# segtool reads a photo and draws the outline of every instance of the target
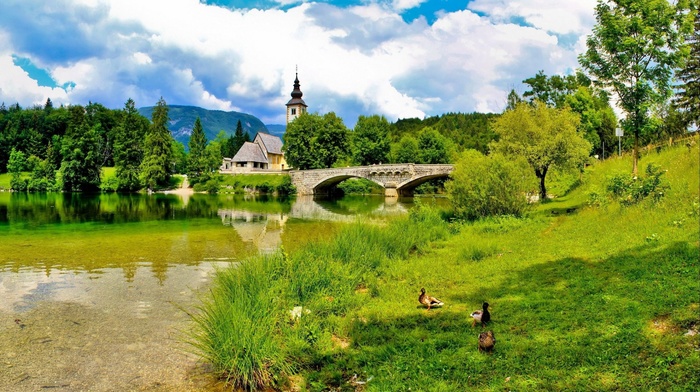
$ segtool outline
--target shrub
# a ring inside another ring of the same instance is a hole
[[[116,192],[119,187],[119,180],[114,176],[110,176],[103,179],[100,186],[101,191],[106,192]]]
[[[630,205],[635,204],[643,200],[649,196],[651,196],[653,202],[659,202],[664,196],[669,186],[662,178],[665,171],[661,170],[660,166],[653,164],[648,164],[645,171],[646,176],[638,178],[633,177],[627,174],[617,174],[612,176],[608,179],[606,187],[607,191],[623,205]]]
[[[371,181],[366,179],[355,178],[351,178],[347,180],[340,183],[337,187],[346,195],[363,195],[375,193],[379,193],[382,189],[378,185]]]
[[[485,156],[474,150],[467,150],[456,164],[451,176],[451,181],[446,182],[446,189],[456,216],[463,219],[473,220],[489,216],[508,215],[521,216],[527,206],[527,201],[524,195],[526,189],[525,176],[522,167],[515,164],[501,155],[495,155]]]

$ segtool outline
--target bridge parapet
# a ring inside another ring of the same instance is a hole
[[[372,181],[385,188],[385,195],[391,198],[410,191],[418,185],[433,178],[447,177],[453,169],[453,165],[406,164],[385,164],[367,166],[306,170],[293,170],[289,172],[293,183],[297,189],[297,193],[301,195],[324,194],[334,185],[349,178],[364,178]]]

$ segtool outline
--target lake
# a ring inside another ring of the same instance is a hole
[[[229,266],[259,252],[274,252],[281,246],[291,251],[305,244],[332,236],[344,223],[358,220],[379,221],[405,213],[413,200],[385,199],[381,197],[350,197],[332,201],[320,201],[304,197],[283,200],[261,196],[194,195],[38,194],[0,193],[0,391],[34,391],[47,389],[65,391],[217,391],[223,388],[182,339],[189,326],[188,311],[195,311],[200,296],[205,295],[216,269]]]

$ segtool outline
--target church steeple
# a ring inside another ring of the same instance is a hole
[[[300,83],[298,77],[298,71],[295,76],[293,92],[291,94],[292,99],[286,104],[287,110],[287,125],[302,114],[306,112],[307,106],[302,98],[303,94],[300,88]]]

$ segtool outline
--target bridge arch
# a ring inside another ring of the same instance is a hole
[[[301,195],[314,195],[327,194],[331,187],[349,178],[364,178],[374,182],[384,188],[386,197],[396,197],[400,195],[410,195],[415,187],[434,178],[447,177],[453,169],[453,165],[427,165],[405,164],[387,164],[356,167],[304,170],[291,170],[290,174],[293,183],[297,189],[297,193]]]

